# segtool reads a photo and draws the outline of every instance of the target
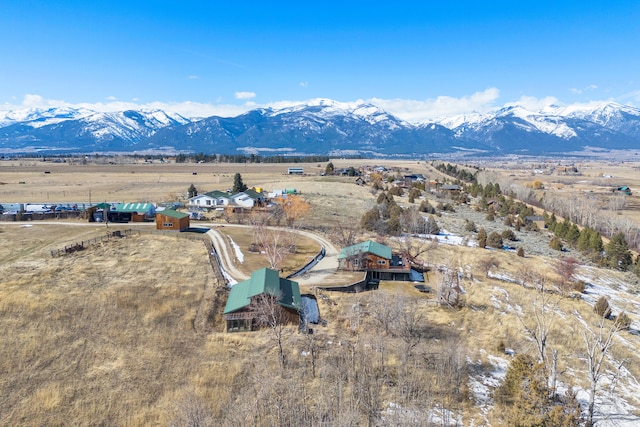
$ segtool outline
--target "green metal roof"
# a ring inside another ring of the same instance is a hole
[[[254,200],[256,200],[260,199],[264,196],[262,194],[255,191],[251,189],[248,189],[242,192]]]
[[[167,216],[178,219],[181,219],[189,216],[189,214],[183,212],[179,212],[171,209],[165,209],[165,210],[157,212],[157,214],[161,214],[162,215]]]
[[[267,268],[263,268],[252,273],[251,278],[242,282],[238,283],[231,288],[226,305],[224,310],[224,314],[232,313],[248,306],[251,302],[252,297],[262,294],[277,295],[281,292],[282,296],[279,305],[301,311],[302,305],[298,283],[284,278],[280,278],[277,271]]]
[[[122,203],[117,206],[116,211],[117,212],[145,213],[154,210],[154,206],[150,203]]]
[[[344,248],[340,252],[337,259],[342,259],[350,257],[356,255],[360,253],[371,253],[380,257],[387,259],[392,259],[392,251],[390,247],[381,244],[370,240],[364,242]]]
[[[222,197],[225,198],[230,199],[231,197],[228,193],[218,190],[215,190],[205,193],[205,195],[210,197],[213,198],[218,198]]]

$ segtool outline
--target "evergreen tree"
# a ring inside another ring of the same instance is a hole
[[[190,198],[194,197],[198,195],[198,192],[194,184],[192,183],[188,189],[188,198]]]
[[[244,191],[248,188],[246,184],[243,183],[242,178],[240,173],[236,173],[234,176],[233,192],[236,193]]]
[[[580,231],[577,225],[575,224],[571,224],[567,230],[567,231],[564,237],[567,242],[572,246],[575,246],[580,235]]]
[[[334,166],[332,162],[329,162],[326,166],[325,170],[325,174],[328,175],[333,175],[333,174],[335,170]]]
[[[632,256],[625,238],[624,233],[618,232],[612,236],[606,247],[607,264],[611,267],[626,271],[632,263]]]

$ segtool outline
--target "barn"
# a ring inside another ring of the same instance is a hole
[[[161,230],[167,230],[184,231],[190,228],[190,216],[189,214],[169,209],[164,209],[166,210],[156,212],[156,229]]]

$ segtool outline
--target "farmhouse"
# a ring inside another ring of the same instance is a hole
[[[210,208],[225,206],[231,203],[231,198],[229,194],[221,191],[216,190],[189,198],[187,205],[191,207]]]
[[[186,213],[180,212],[170,209],[166,209],[156,213],[156,229],[161,230],[168,230],[183,231],[187,230],[190,226],[190,215]]]
[[[251,331],[257,328],[256,312],[252,309],[251,304],[259,295],[265,295],[275,298],[284,311],[287,323],[298,324],[302,307],[301,297],[298,283],[284,278],[280,278],[277,271],[268,268],[264,268],[253,272],[250,278],[233,286],[230,291],[224,311],[227,332]]]
[[[242,192],[232,194],[216,190],[195,196],[189,199],[187,204],[189,207],[204,208],[212,208],[232,206],[252,208],[254,206],[264,204],[265,199],[262,193],[249,189]]]
[[[232,203],[238,206],[248,208],[252,208],[255,206],[259,206],[263,204],[265,200],[264,195],[253,190],[245,190],[245,191],[237,193],[231,196]]]

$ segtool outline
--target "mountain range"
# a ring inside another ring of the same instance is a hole
[[[604,102],[587,106],[549,106],[537,112],[515,105],[484,114],[478,113],[449,117],[425,123],[408,123],[369,103],[349,104],[320,99],[290,107],[279,109],[256,109],[235,117],[188,118],[160,110],[133,110],[105,113],[86,109],[58,108],[0,111],[0,154],[35,153],[47,154],[62,153],[154,152],[159,153],[194,152],[229,154],[244,153],[292,155],[317,154],[336,156],[354,155],[373,156],[423,156],[447,153],[467,153],[477,155],[551,155],[582,151],[588,148],[604,150],[640,148],[640,108],[609,102]]]

